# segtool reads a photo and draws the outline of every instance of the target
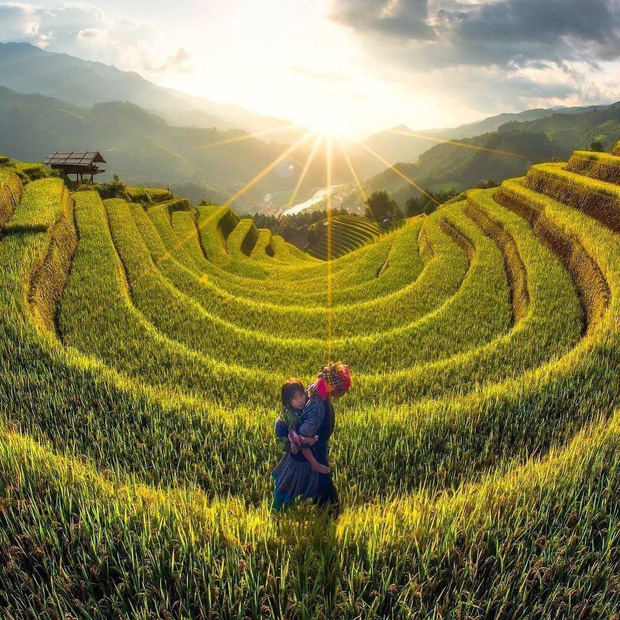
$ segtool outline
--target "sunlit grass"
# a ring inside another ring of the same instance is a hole
[[[620,569],[618,488],[620,323],[620,248],[616,216],[620,194],[610,181],[620,158],[601,156],[593,168],[577,153],[572,165],[536,165],[524,180],[506,181],[501,188],[475,192],[329,263],[306,258],[223,206],[171,212],[168,207],[102,200],[93,192],[77,192],[72,203],[60,179],[20,180],[15,165],[0,174],[0,327],[0,606],[12,617],[322,617],[610,617],[620,606],[616,575]],[[352,392],[339,402],[331,457],[344,511],[335,524],[313,507],[301,506],[275,519],[269,513],[270,471],[279,455],[272,438],[279,382],[293,372],[309,382],[329,354],[350,362],[354,378]]]

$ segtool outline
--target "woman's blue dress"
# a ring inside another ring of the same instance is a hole
[[[334,507],[338,505],[338,497],[332,478],[332,473],[323,474],[313,471],[309,463],[301,452],[294,454],[286,452],[272,473],[275,481],[274,497],[276,504],[292,504],[297,497],[305,498],[311,498],[313,502],[321,506],[330,505]],[[334,428],[335,419],[333,406],[330,400],[322,401],[318,396],[314,396],[322,406],[323,410],[322,418],[317,430],[318,440],[312,448],[316,460],[323,465],[329,466],[329,447],[328,442]],[[287,433],[287,429],[280,427],[276,424],[276,434],[284,437]]]

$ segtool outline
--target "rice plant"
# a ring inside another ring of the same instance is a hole
[[[468,192],[465,200],[447,205],[334,260],[330,265],[304,254],[224,207],[192,207],[163,190],[128,188],[132,201],[102,200],[95,191],[71,192],[33,165],[0,159],[0,606],[6,618],[233,618],[612,617],[620,607],[619,451],[620,443],[620,248],[618,228],[620,153],[576,152],[567,164],[534,165],[525,178],[505,181],[500,188]],[[327,357],[329,329],[331,354],[349,362],[355,380],[351,392],[338,403],[331,459],[344,510],[337,521],[303,502],[277,518],[270,514],[271,470],[280,456],[273,437],[279,383],[293,373],[309,383]]]

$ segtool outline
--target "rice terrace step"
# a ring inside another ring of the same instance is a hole
[[[7,32],[21,33],[18,42],[0,43],[0,172],[0,619],[15,620],[295,620],[620,619],[620,104],[595,104],[613,91],[620,20],[610,0],[571,9],[558,3],[446,3],[382,2],[373,7],[332,0],[321,11],[307,3],[249,3],[217,9],[154,3],[140,11],[130,2],[122,19],[112,3],[93,17],[93,8],[0,5]],[[84,62],[63,52],[68,41],[126,63],[138,62],[163,85],[100,62]],[[27,160],[53,140],[57,149],[86,149],[89,172],[65,156],[65,169]],[[415,132],[400,122],[377,132],[394,113],[418,119]],[[217,102],[168,87],[196,82],[192,92],[217,92]],[[494,110],[503,101],[537,104],[524,112]],[[260,115],[236,104],[256,100]],[[495,116],[474,118],[487,105]],[[198,28],[208,55],[196,44]]]

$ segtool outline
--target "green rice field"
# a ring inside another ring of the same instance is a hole
[[[327,261],[327,243],[312,257],[225,206],[194,206],[165,190],[129,187],[127,199],[105,199],[84,187],[73,193],[42,167],[2,158],[0,171],[0,617],[50,619],[407,618],[619,618],[620,604],[620,142],[612,153],[576,151],[568,162],[535,164],[523,178],[505,180],[499,188],[467,191],[465,199],[406,221],[402,227],[380,235],[376,225],[350,215],[334,218],[334,255]],[[291,375],[310,383],[329,358],[350,364],[352,390],[336,403],[336,425],[329,453],[343,510],[337,520],[303,501],[282,514],[271,514],[272,472],[281,455],[273,434],[281,382]]]

